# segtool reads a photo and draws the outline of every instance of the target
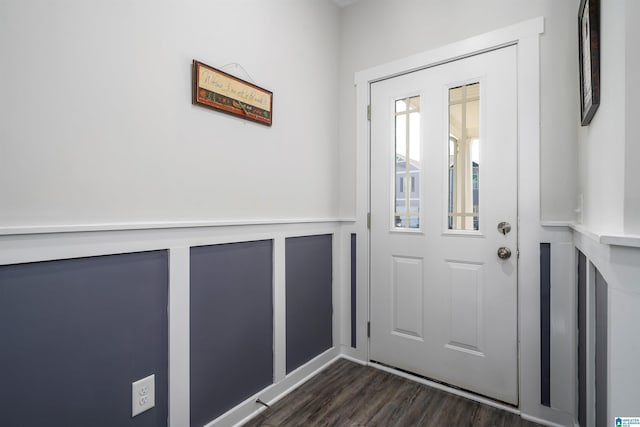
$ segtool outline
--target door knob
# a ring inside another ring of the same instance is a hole
[[[509,248],[505,247],[501,247],[497,250],[497,254],[499,258],[505,260],[510,258],[511,256],[511,251]]]

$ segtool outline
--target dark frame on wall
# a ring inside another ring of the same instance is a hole
[[[600,11],[599,0],[581,0],[579,11],[579,49],[581,122],[582,126],[588,125],[591,121],[600,103],[600,52],[599,31]]]
[[[193,59],[192,84],[192,104],[216,110],[268,126],[272,126],[272,92]]]

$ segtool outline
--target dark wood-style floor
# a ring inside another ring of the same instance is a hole
[[[243,427],[272,426],[344,426],[350,427],[363,426],[430,426],[519,427],[536,427],[540,425],[522,419],[517,415],[435,389],[371,367],[365,367],[344,359],[340,359],[247,423]]]

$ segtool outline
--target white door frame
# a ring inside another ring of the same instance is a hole
[[[360,237],[356,256],[357,268],[357,292],[359,296],[357,304],[357,347],[362,358],[369,361],[367,330],[367,323],[369,316],[369,261],[370,245],[367,220],[370,204],[370,128],[367,116],[367,107],[370,101],[370,86],[373,82],[480,53],[507,45],[517,45],[518,135],[518,186],[519,240],[518,301],[519,379],[520,411],[534,419],[548,414],[540,405],[539,278],[539,245],[542,231],[540,220],[540,74],[539,39],[544,30],[544,17],[533,19],[362,71],[355,74],[357,119],[356,124],[356,173],[357,177],[356,208],[357,231]]]

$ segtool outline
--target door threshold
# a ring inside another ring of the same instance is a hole
[[[372,360],[369,360],[368,366],[420,383],[439,390],[471,400],[515,414],[522,415],[518,407],[508,403],[500,401],[462,389],[451,385],[428,378],[415,373]]]

